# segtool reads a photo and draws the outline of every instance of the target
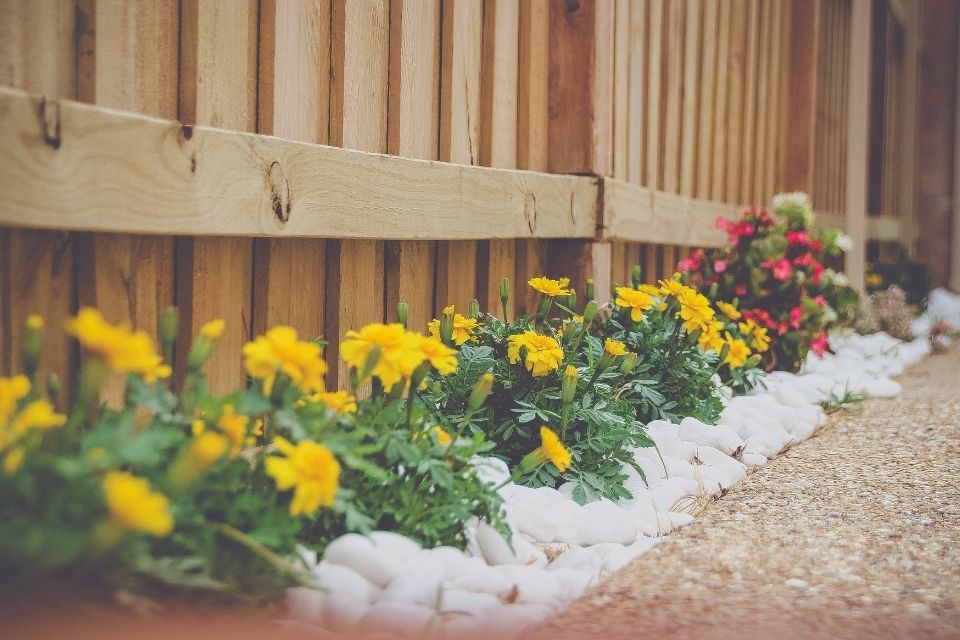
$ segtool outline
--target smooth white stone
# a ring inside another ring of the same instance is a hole
[[[664,420],[655,420],[647,424],[646,428],[649,436],[655,443],[661,454],[675,457],[679,457],[682,453],[681,448],[681,440],[679,436],[679,427]]]
[[[346,566],[370,581],[380,586],[385,586],[401,573],[403,567],[403,563],[378,549],[369,538],[356,534],[346,534],[330,543],[324,553],[324,560],[330,563]]]
[[[748,466],[755,466],[764,465],[768,462],[768,458],[762,454],[754,453],[746,453],[741,454],[741,461]]]
[[[694,442],[700,445],[711,446],[728,454],[732,454],[744,446],[744,442],[732,428],[722,424],[711,426],[691,417],[687,417],[682,420],[679,426],[679,432],[682,439]]]
[[[364,631],[382,631],[393,632],[405,636],[421,636],[426,630],[436,613],[432,608],[414,604],[387,601],[374,604],[360,622],[360,629]]]
[[[552,542],[557,535],[560,524],[551,512],[549,508],[526,501],[511,503],[507,506],[510,520],[520,532],[528,534],[537,540],[545,542]]]
[[[649,547],[631,544],[626,546],[617,544],[611,544],[607,543],[591,547],[591,550],[600,554],[603,563],[602,567],[605,572],[612,573],[619,571],[635,558],[645,552]]]
[[[693,520],[693,516],[687,513],[673,512],[660,512],[658,515],[662,522],[669,526],[668,532],[690,524]]]
[[[381,591],[379,587],[347,566],[323,561],[312,570],[314,584],[328,593],[339,595],[370,604],[377,599]]]
[[[489,594],[502,599],[508,596],[514,584],[480,558],[470,558],[462,567],[457,575],[447,578],[444,585],[451,589],[460,589],[472,592]]]
[[[376,547],[388,554],[395,559],[402,561],[406,561],[412,559],[418,555],[422,549],[421,545],[415,541],[401,534],[388,531],[376,531],[369,534],[370,538]]]
[[[582,516],[578,524],[578,531],[581,542],[584,546],[606,542],[612,542],[622,544],[630,544],[635,540],[637,533],[636,527],[627,513],[609,501],[599,501],[583,505],[582,510]]]
[[[573,547],[562,554],[549,564],[547,569],[552,571],[556,569],[567,568],[578,571],[593,577],[599,577],[602,566],[602,558],[596,553],[589,548],[579,547]]]
[[[666,477],[666,471],[660,455],[656,448],[652,447],[646,447],[642,448],[634,448],[630,450],[634,460],[638,466],[642,469],[645,477],[645,484],[657,479]]]
[[[507,605],[497,610],[496,615],[489,618],[486,622],[487,633],[486,637],[499,639],[516,637],[525,630],[541,623],[551,615],[552,611],[549,607],[538,604],[530,604],[519,603]]]
[[[664,460],[667,470],[667,478],[681,478],[695,480],[695,476],[691,462],[670,456],[665,455]]]
[[[560,586],[564,598],[568,600],[572,600],[579,597],[591,586],[597,582],[599,571],[599,565],[596,573],[565,566],[553,567],[553,565],[548,565],[548,569],[556,578]]]
[[[372,606],[369,604],[336,594],[331,594],[326,598],[325,619],[325,626],[338,633],[353,633]]]
[[[554,608],[558,607],[558,600],[561,594],[559,583],[556,578],[551,572],[541,568],[517,565],[502,565],[494,568],[516,586],[517,597],[515,603],[540,604]]]
[[[501,600],[492,594],[473,592],[461,589],[449,589],[442,592],[438,611],[442,613],[460,612],[480,617],[502,606]]]
[[[397,602],[421,605],[436,608],[444,576],[444,567],[436,560],[422,560],[411,565],[406,571],[395,579],[384,589],[377,602]]]
[[[869,397],[879,398],[882,397],[895,397],[900,394],[902,390],[902,386],[898,383],[884,376],[867,382],[864,386],[864,394]]]
[[[515,564],[524,564],[533,559],[533,546],[514,533],[509,544],[498,531],[482,520],[477,527],[476,534],[476,540],[487,562],[492,565]]]
[[[659,480],[654,484],[652,484],[650,489],[655,507],[658,511],[668,511],[682,498],[686,496],[693,496],[698,493],[699,487],[697,481],[681,478],[667,478],[669,479]]]
[[[511,474],[509,467],[504,461],[498,458],[482,456],[476,456],[471,459],[470,464],[476,469],[478,477],[484,482],[496,486],[501,484],[510,478]]]

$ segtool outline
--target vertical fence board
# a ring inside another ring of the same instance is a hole
[[[628,95],[627,158],[627,180],[633,183],[642,184],[644,180],[644,151],[646,147],[646,132],[647,122],[645,116],[646,84],[648,75],[645,69],[648,39],[645,31],[646,27],[647,0],[633,0],[629,5],[629,28],[628,35],[630,44],[629,51],[628,81],[629,87]]]
[[[182,0],[181,24],[180,118],[185,122],[249,131],[256,130],[257,78],[257,30],[258,8],[255,0],[244,0],[222,5],[212,0]],[[226,319],[226,328],[221,341],[223,347],[215,351],[206,368],[211,389],[220,392],[235,388],[244,382],[239,346],[251,335],[252,241],[246,238],[178,238],[177,247],[177,299],[183,324],[182,337],[194,336],[206,321],[216,318]],[[181,339],[180,357],[185,358],[188,339]]]
[[[503,168],[517,168],[517,143],[519,72],[519,0],[485,0],[484,18],[481,107],[482,120],[481,133],[481,165]],[[516,273],[515,240],[486,240],[478,243],[477,290],[482,309],[500,309],[499,289],[502,278],[512,279]],[[510,296],[506,311],[509,317],[514,317],[515,296]]]
[[[440,101],[440,160],[469,165],[480,164],[480,104],[483,4],[482,0],[442,0],[442,39]],[[437,243],[435,301],[438,308],[453,303],[463,310],[474,296],[477,261],[477,246],[475,242],[456,241]]]
[[[714,139],[715,98],[717,71],[719,66],[726,63],[717,56],[718,34],[719,0],[705,0],[702,31],[701,81],[700,92],[701,97],[698,130],[699,145],[696,151],[697,181],[695,192],[696,197],[706,199],[710,197],[712,184],[713,152],[716,143]]]
[[[727,117],[729,70],[729,53],[731,30],[732,8],[730,2],[724,0],[719,6],[717,45],[716,92],[714,102],[714,112],[711,188],[709,195],[713,201],[729,202],[726,189],[728,136]]]
[[[770,47],[773,11],[779,0],[774,0],[761,4],[760,13],[756,93],[756,134],[754,138],[752,190],[749,195],[749,202],[759,205],[765,204],[764,190],[767,181],[766,174],[768,170],[766,150],[769,140],[768,123],[770,115],[767,100],[770,90],[768,79],[772,54]]]
[[[680,184],[682,133],[682,104],[684,80],[683,73],[685,0],[671,0],[667,10],[668,39],[667,46],[668,58],[666,68],[666,84],[663,104],[665,118],[661,144],[663,168],[662,188],[671,193],[679,193]]]
[[[759,0],[749,0],[747,28],[747,41],[744,74],[743,118],[741,136],[737,138],[741,153],[739,197],[737,201],[743,203],[749,202],[752,196],[755,175],[756,125],[757,60],[759,44],[758,40],[760,7]]]
[[[748,0],[731,0],[730,41],[727,58],[729,66],[727,97],[727,149],[726,172],[726,191],[724,199],[728,202],[740,202],[740,181],[742,177],[742,145],[744,134],[745,72],[747,42]]]
[[[549,67],[546,51],[549,43],[549,0],[526,0],[520,3],[520,31],[518,111],[518,164],[519,168],[546,171],[548,165],[547,132],[549,115],[548,111]],[[535,311],[537,295],[526,283],[529,279],[547,273],[547,241],[538,240],[518,240],[516,244],[516,272],[513,290],[517,314],[526,314]]]
[[[436,159],[438,151],[439,117],[440,0],[394,0],[391,4],[390,39],[390,80],[388,130],[388,152],[395,155],[425,159]],[[432,274],[435,261],[435,243],[431,241],[404,241],[386,243],[386,318],[393,319],[398,301],[409,305],[409,327],[423,332],[427,322],[433,317],[434,297]]]
[[[701,69],[700,64],[701,24],[701,1],[688,3],[684,27],[684,45],[682,131],[680,179],[680,194],[693,197],[695,191],[697,160],[698,154],[702,152],[702,138],[698,137],[698,110],[702,108],[699,91]]]
[[[656,1],[649,4],[649,48],[647,85],[648,89],[647,114],[646,122],[648,131],[646,149],[646,185],[653,189],[661,187],[662,183],[660,177],[662,169],[660,158],[661,120],[661,87],[664,78],[662,60],[663,38],[663,2]]]
[[[30,314],[41,314],[48,325],[39,375],[56,372],[62,381],[65,397],[69,397],[72,380],[71,369],[73,362],[70,343],[63,330],[63,323],[73,311],[74,235],[69,233],[0,229],[0,376],[19,369],[19,344],[22,326]],[[75,4],[72,0],[18,0],[5,3],[0,16],[0,57],[5,61],[0,67],[0,83],[55,98],[76,98],[76,52],[74,36]]]
[[[260,38],[258,132],[292,139],[323,144],[328,142],[329,108],[330,0],[304,0],[300,2],[261,0],[259,34]],[[323,239],[282,238],[254,240],[253,299],[253,333],[258,334],[277,324],[291,325],[305,336],[323,336],[325,329],[325,308],[324,301],[326,243]]]
[[[614,39],[614,52],[613,163],[612,176],[619,179],[627,179],[627,163],[629,143],[629,129],[630,57],[633,50],[637,47],[630,37],[630,0],[616,0],[615,6]]]
[[[153,3],[130,3],[87,0],[79,3],[82,29],[79,34],[78,79],[77,93],[79,100],[160,117],[176,118],[178,106],[178,2],[169,0]],[[160,309],[173,303],[173,239],[168,237],[138,236],[115,234],[83,234],[78,237],[77,251],[84,259],[76,261],[79,305],[98,307],[110,322],[125,322],[154,334]],[[112,376],[104,386],[103,399],[114,405],[120,405],[125,382],[121,376]]]
[[[332,6],[332,23],[331,143],[346,148],[385,153],[387,142],[387,119],[389,43],[389,4],[387,0],[334,0]],[[328,360],[337,359],[338,367],[331,366],[331,374],[336,373],[335,385],[346,379],[347,366],[338,359],[340,339],[347,331],[384,319],[384,242],[368,240],[342,240],[328,242],[327,259],[327,334],[329,341]]]

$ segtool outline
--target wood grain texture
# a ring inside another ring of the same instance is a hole
[[[846,166],[845,231],[852,238],[853,246],[845,255],[844,269],[852,287],[862,291],[864,285],[867,213],[867,187],[868,123],[864,116],[869,106],[869,95],[871,28],[873,7],[871,0],[851,0],[850,22],[848,103],[846,115],[847,127],[846,145],[847,149]]]
[[[41,100],[19,91],[0,88],[0,138],[6,151],[1,158],[0,186],[8,191],[0,211],[0,224],[42,228],[112,231],[149,234],[222,235],[396,239],[436,238],[440,239],[592,237],[596,222],[597,183],[588,178],[456,165],[399,158],[201,127],[184,128],[179,124],[71,102],[48,104],[49,114],[59,113],[60,145],[56,150],[44,141],[37,119]],[[274,196],[279,200],[279,214],[275,211]],[[123,192],[112,187],[123,183]]]
[[[685,0],[672,0],[667,6],[666,16],[667,34],[667,60],[665,68],[665,77],[663,103],[664,126],[661,133],[662,175],[662,183],[657,187],[672,193],[679,193],[680,187],[683,103],[684,69],[684,39],[685,10],[687,6]]]
[[[256,0],[239,0],[229,3],[219,3],[212,0],[183,0],[181,4],[181,30],[180,119],[185,122],[244,131],[255,131],[257,126],[257,30],[258,8]],[[241,345],[251,338],[252,320],[251,300],[253,251],[252,240],[245,238],[197,237],[177,239],[177,300],[181,315],[181,336],[178,356],[183,364],[190,337],[196,335],[206,321],[222,318],[226,321],[226,328],[206,368],[210,388],[218,393],[242,386],[246,378],[241,361]],[[230,218],[241,215],[247,208],[234,201],[225,213]],[[228,170],[222,166],[215,169],[221,172]]]
[[[483,79],[481,97],[481,165],[510,169],[517,167],[518,142],[517,138],[519,75],[519,17],[520,6],[518,0],[485,0],[483,43]],[[514,278],[516,269],[515,242],[510,240],[487,240],[478,244],[477,282],[476,287],[482,309],[500,309],[500,280]],[[514,317],[515,296],[510,297],[506,310],[508,317]]]
[[[701,56],[700,96],[701,100],[699,113],[698,134],[699,145],[696,155],[697,175],[695,197],[709,199],[711,195],[713,172],[713,154],[716,143],[714,132],[718,68],[726,63],[718,57],[719,13],[719,0],[706,0],[703,9],[703,36]]]
[[[729,79],[729,67],[727,63],[729,52],[731,29],[731,2],[720,2],[718,17],[717,54],[718,63],[716,69],[716,91],[714,103],[713,135],[711,173],[711,185],[709,196],[711,200],[728,202],[726,184],[727,166],[726,162],[729,139],[727,124],[728,87]]]
[[[387,146],[390,17],[388,0],[332,0],[332,70],[330,143],[345,148],[384,153]],[[329,341],[327,357],[331,365],[330,384],[335,386],[343,382],[348,374],[346,365],[338,358],[340,340],[346,332],[372,322],[381,322],[385,319],[383,278],[384,268],[384,242],[374,240],[342,240],[329,243],[327,255],[327,333]]]
[[[32,314],[43,315],[47,327],[40,369],[41,377],[53,371],[61,378],[65,398],[69,398],[73,380],[71,373],[74,362],[71,342],[63,330],[64,322],[74,311],[74,235],[57,231],[42,232],[0,228],[0,376],[20,371],[19,346],[23,322]],[[76,4],[73,0],[10,0],[0,5],[0,84],[44,94],[53,99],[76,97],[76,50],[74,32]]]
[[[629,22],[628,37],[630,43],[628,73],[629,90],[628,94],[627,161],[626,180],[636,184],[643,184],[645,179],[645,159],[646,141],[648,136],[646,116],[646,84],[650,71],[646,68],[648,37],[646,30],[646,18],[648,9],[646,0],[635,0],[629,4]]]
[[[301,2],[261,0],[259,26],[258,133],[307,142],[326,143],[328,139],[329,107],[330,0],[308,0]],[[325,284],[326,242],[319,239],[255,239],[253,274],[253,334],[257,335],[278,324],[292,326],[305,336],[323,336],[325,332]]]
[[[390,74],[387,152],[395,155],[430,160],[438,158],[439,125],[440,0],[394,0],[391,4],[390,33]],[[393,319],[398,302],[407,302],[409,309],[409,327],[422,331],[435,312],[433,273],[435,262],[435,243],[431,241],[398,241],[386,243],[385,252],[386,276],[386,318]]]

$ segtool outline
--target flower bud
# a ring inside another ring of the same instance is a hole
[[[209,358],[215,345],[214,341],[208,337],[201,334],[192,343],[188,352],[187,366],[190,371],[196,371],[200,370]]]
[[[588,328],[597,314],[598,306],[595,300],[591,298],[585,307],[583,315],[583,324],[584,328]]]
[[[468,309],[468,317],[475,320],[479,318],[480,314],[480,309],[478,300],[475,298],[471,300]]]
[[[581,327],[579,323],[572,319],[567,321],[563,328],[561,339],[564,344],[570,344],[573,340],[580,332]]]
[[[55,406],[59,405],[62,388],[58,375],[52,371],[46,377],[45,384],[46,382],[46,391],[51,403]]]
[[[425,379],[431,368],[429,361],[425,361],[418,366],[411,375],[410,382],[410,387],[411,393],[417,390]]]
[[[576,291],[572,288],[569,296],[567,296],[566,303],[566,307],[571,310],[575,312],[577,303],[577,298]]]
[[[508,278],[502,278],[500,285],[500,290],[499,292],[501,303],[505,309],[506,308],[510,295],[510,284]]]
[[[454,322],[454,314],[452,310],[448,312],[446,311],[442,315],[440,321],[440,337],[442,342],[448,346],[452,345],[453,340]]]
[[[719,287],[718,283],[714,282],[711,286],[709,290],[708,297],[712,300],[716,300],[718,296]]]
[[[21,341],[21,354],[22,364],[28,378],[34,380],[39,363],[42,351],[43,339],[43,320],[41,316],[37,315],[31,315],[26,320]]]
[[[642,271],[640,265],[634,265],[631,272],[631,279],[632,285],[635,289],[642,281]]]
[[[749,369],[757,367],[760,363],[762,359],[762,356],[758,354],[755,354],[748,358],[743,367],[745,369]]]
[[[402,325],[406,329],[408,326],[408,320],[409,312],[407,303],[403,302],[399,302],[397,305],[397,322]]]
[[[468,409],[474,411],[478,410],[484,403],[491,392],[494,380],[494,374],[488,371],[480,376],[473,386],[468,402]]]
[[[588,302],[595,299],[595,285],[593,279],[588,279],[586,283],[585,292],[586,299]]]
[[[168,482],[174,493],[181,493],[195,483],[209,468],[223,457],[229,446],[229,439],[222,434],[212,431],[204,431],[195,437],[186,450],[182,452],[170,467]]]
[[[631,352],[630,351],[623,359],[620,365],[619,370],[621,374],[626,374],[630,372],[636,365],[638,361],[638,354]]]
[[[97,358],[92,358],[83,365],[81,370],[77,392],[76,406],[88,407],[96,402],[98,397],[100,388],[108,373],[105,363],[101,360]]]
[[[578,378],[578,373],[575,367],[571,365],[567,365],[564,371],[561,382],[561,398],[564,405],[569,405],[572,401],[576,390]]]
[[[725,343],[721,350],[719,354],[719,358],[721,362],[727,359],[730,349],[729,343]]]
[[[168,306],[161,311],[158,320],[157,331],[159,340],[164,357],[168,361],[173,361],[174,345],[179,329],[180,320],[178,308],[172,306]]]
[[[379,362],[381,355],[381,350],[379,346],[375,346],[370,351],[364,363],[363,370],[359,372],[359,383],[369,378]]]

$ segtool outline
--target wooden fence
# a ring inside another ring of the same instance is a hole
[[[2,0],[0,23],[0,164],[0,372],[14,369],[18,333],[26,315],[41,312],[51,326],[42,370],[74,371],[79,357],[58,328],[80,305],[98,306],[108,318],[152,330],[161,307],[178,304],[187,336],[209,318],[224,317],[228,328],[210,365],[212,387],[223,390],[242,381],[239,344],[279,322],[328,339],[332,362],[341,333],[367,322],[391,318],[397,301],[408,301],[412,326],[420,327],[448,302],[463,307],[475,296],[485,308],[497,308],[500,278],[516,281],[510,315],[530,310],[533,298],[521,283],[541,273],[595,276],[601,294],[640,263],[649,279],[666,275],[689,248],[721,242],[712,220],[793,186],[791,168],[811,158],[793,143],[798,120],[820,126],[822,101],[842,89],[833,76],[813,83],[828,88],[806,107],[793,72],[818,61],[791,18],[809,12],[806,0],[161,0]],[[818,129],[815,163],[843,162],[843,142],[823,156]]]

